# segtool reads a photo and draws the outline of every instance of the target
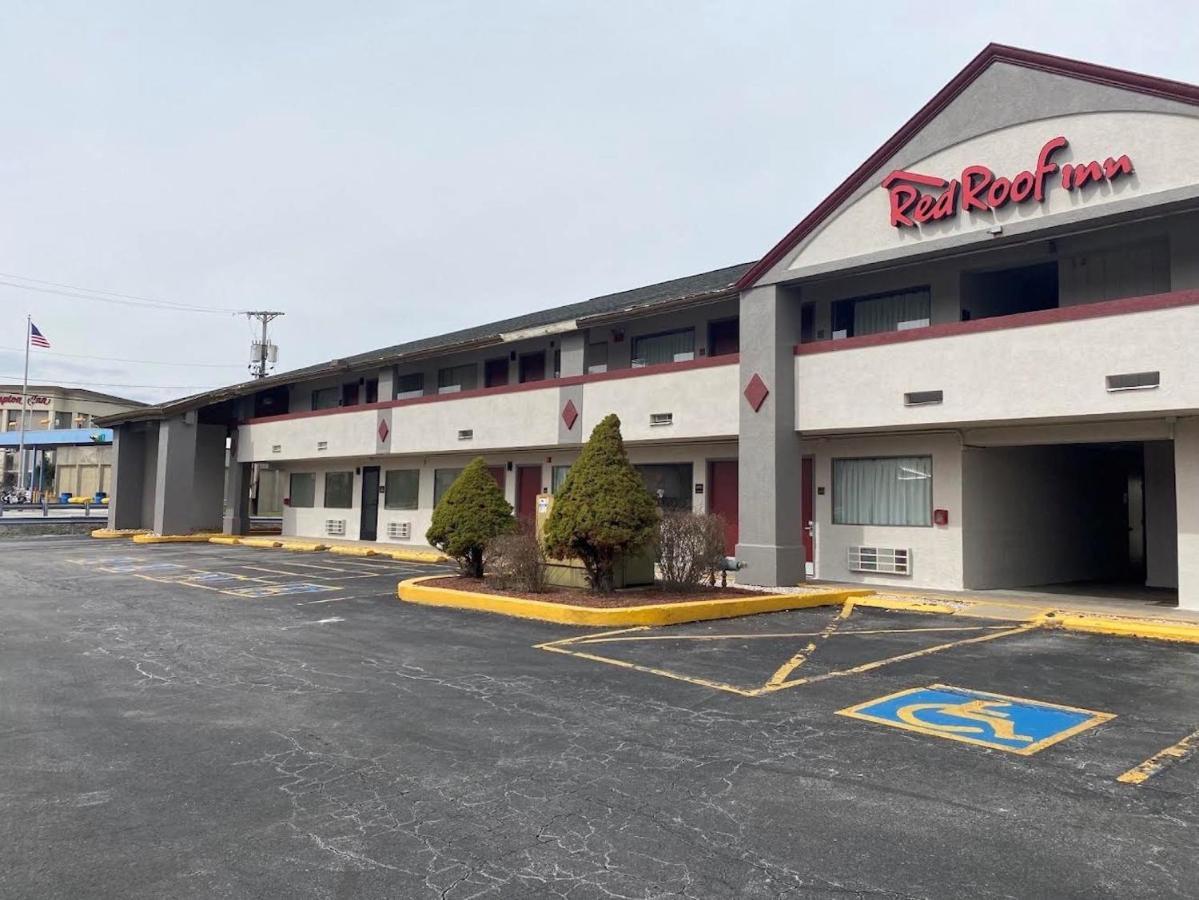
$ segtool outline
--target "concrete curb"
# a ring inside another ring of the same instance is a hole
[[[98,539],[116,539],[131,538],[140,534],[148,534],[148,531],[140,529],[123,529],[113,530],[105,528],[90,531],[90,537]]]
[[[279,549],[297,552],[314,552],[323,551],[339,555],[363,558],[384,558],[400,561],[428,563],[448,563],[450,559],[436,552],[428,551],[331,545],[312,540],[278,537],[265,537],[217,535],[207,539],[211,543],[234,546],[241,546],[258,549]]]
[[[618,608],[595,608],[428,586],[422,582],[445,576],[425,576],[401,581],[397,587],[397,595],[401,601],[423,605],[487,612],[566,625],[596,627],[658,626],[736,617],[763,613],[841,604],[846,600],[869,595],[870,590],[841,590],[822,593],[750,595],[745,598],[689,601]]]
[[[133,542],[140,544],[179,543],[206,543],[216,536],[210,533],[202,533],[186,535],[158,535],[150,533],[141,533],[133,536]]]

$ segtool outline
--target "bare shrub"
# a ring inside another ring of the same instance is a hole
[[[725,523],[720,516],[712,514],[699,514],[683,511],[665,511],[661,517],[658,536],[657,561],[661,570],[663,587],[670,590],[692,590],[707,582],[712,583],[724,560]]]
[[[499,588],[528,592],[543,592],[546,588],[545,557],[537,537],[527,528],[516,533],[501,535],[492,539],[487,546],[487,567]]]

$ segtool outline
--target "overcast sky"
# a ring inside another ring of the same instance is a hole
[[[285,309],[273,328],[282,370],[537,309],[755,259],[767,250],[990,40],[1199,83],[1199,35],[1193,3],[995,3],[542,2],[125,2],[83,3],[6,3],[0,15],[0,283],[16,276],[208,307]],[[0,286],[0,381],[21,380],[23,316],[29,311],[54,348],[33,351],[31,380],[84,382],[98,390],[154,401],[244,379],[250,332],[244,317],[140,308]],[[169,366],[87,359],[80,356],[187,363]]]

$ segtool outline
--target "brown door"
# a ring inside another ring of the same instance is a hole
[[[517,466],[517,478],[516,515],[521,522],[531,527],[535,521],[537,496],[541,491],[541,466]]]
[[[708,472],[708,512],[722,516],[725,524],[725,553],[733,556],[738,539],[739,508],[738,503],[738,462],[734,460],[709,461]]]
[[[711,323],[709,327],[709,339],[708,356],[713,357],[734,354],[739,352],[739,319],[731,319]]]
[[[538,353],[522,355],[519,359],[519,375],[521,383],[545,380],[546,363],[545,352]]]
[[[805,552],[805,558],[808,573],[814,573],[814,459],[810,456],[803,456],[801,467],[801,514],[803,530],[803,544]]]
[[[506,357],[489,360],[485,362],[485,387],[494,387],[507,385],[509,377],[509,366],[508,359]]]

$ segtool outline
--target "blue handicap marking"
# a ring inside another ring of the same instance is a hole
[[[183,565],[170,563],[139,563],[137,564],[127,564],[113,565],[102,567],[104,571],[123,574],[135,574],[174,571],[183,569]]]
[[[1066,738],[1115,718],[1113,714],[937,684],[924,688],[914,688],[879,698],[839,711],[840,715],[1029,756]]]
[[[312,593],[339,590],[335,587],[311,583],[295,583],[267,584],[237,589],[229,593],[248,598],[259,598],[301,593]]]
[[[230,573],[218,572],[202,572],[190,576],[185,579],[186,582],[205,585],[218,584],[226,584],[231,582],[248,580],[245,576],[241,576]]]

